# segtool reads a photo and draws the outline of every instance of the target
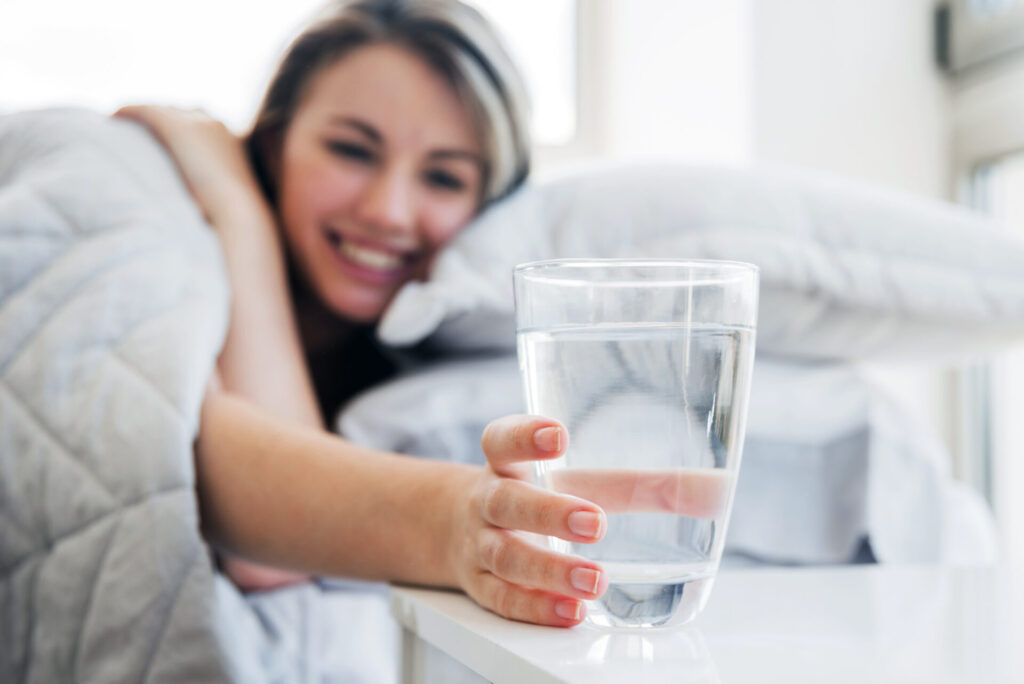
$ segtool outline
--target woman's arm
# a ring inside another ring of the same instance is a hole
[[[309,371],[303,355],[287,281],[284,253],[273,215],[258,186],[240,140],[221,123],[202,112],[150,106],[133,106],[120,109],[116,115],[144,123],[170,152],[194,198],[217,234],[223,250],[232,295],[228,334],[218,359],[219,379],[226,390],[299,425],[323,428]],[[221,559],[224,571],[243,590],[270,589],[304,580],[305,576],[256,565],[227,555]]]
[[[214,544],[245,557],[306,572],[405,581],[462,588],[478,602],[504,616],[546,624],[571,625],[582,619],[582,600],[604,591],[607,582],[596,564],[529,545],[517,530],[556,535],[577,542],[595,541],[603,534],[604,518],[599,508],[581,499],[547,493],[519,480],[518,461],[557,456],[567,439],[556,440],[555,450],[534,447],[534,434],[556,424],[536,418],[514,418],[496,422],[485,433],[483,446],[491,465],[483,469],[411,459],[364,450],[323,432],[288,295],[282,250],[270,210],[259,193],[238,140],[218,122],[202,114],[144,106],[121,110],[120,115],[143,121],[171,151],[191,191],[216,230],[224,248],[233,295],[229,336],[218,362],[223,388],[212,387],[205,398],[196,450],[197,481],[204,531]],[[231,562],[246,575],[252,576],[250,564]],[[257,584],[269,584],[257,572]]]
[[[322,431],[297,426],[217,389],[210,389],[203,404],[197,452],[198,489],[204,529],[211,540],[232,551],[261,561],[309,572],[462,588],[483,606],[509,618],[568,627],[583,618],[581,599],[595,598],[608,584],[598,564],[530,545],[517,530],[553,535],[576,542],[594,542],[604,534],[604,515],[596,505],[574,497],[549,493],[517,479],[523,460],[555,457],[564,452],[567,438],[558,423],[534,417],[512,417],[491,423],[482,441],[490,464],[485,468],[420,460],[362,449]]]
[[[232,296],[229,331],[217,363],[224,388],[269,410],[304,425],[322,427],[309,372],[304,359],[288,287],[283,249],[272,213],[257,184],[239,139],[218,121],[201,112],[149,106],[133,106],[120,109],[116,115],[138,121],[146,125],[170,151],[196,201],[217,232],[224,252]]]
[[[225,253],[232,294],[229,331],[218,360],[218,368],[225,387],[230,391],[301,425],[323,428],[310,374],[303,354],[287,280],[283,251],[271,212],[254,184],[250,189],[239,188],[239,199],[230,203],[213,221]]]

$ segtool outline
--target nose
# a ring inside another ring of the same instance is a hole
[[[356,204],[356,217],[361,223],[381,232],[391,234],[409,233],[413,230],[415,211],[415,191],[412,175],[397,165],[390,167],[383,167],[371,176]]]

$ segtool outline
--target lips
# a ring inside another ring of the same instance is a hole
[[[363,280],[379,283],[391,282],[403,278],[410,272],[416,257],[415,253],[406,252],[347,237],[333,228],[326,228],[325,236],[337,261],[349,272]]]

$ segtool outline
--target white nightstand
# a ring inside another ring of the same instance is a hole
[[[468,680],[541,684],[556,682],[654,684],[659,682],[725,684],[777,682],[849,683],[910,682],[980,684],[1024,684],[1024,572],[1001,568],[964,568],[863,566],[825,568],[734,570],[720,572],[707,609],[692,624],[676,629],[641,631],[604,631],[584,625],[570,630],[540,627],[507,621],[483,610],[460,593],[392,587],[391,612],[404,628],[403,667],[406,684],[440,681],[447,683],[460,671]],[[435,649],[461,664],[440,670]]]

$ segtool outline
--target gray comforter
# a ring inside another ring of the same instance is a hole
[[[162,149],[136,125],[85,111],[61,110],[0,116],[0,652],[0,682],[385,681],[393,676],[394,664],[380,596],[308,585],[247,600],[215,571],[209,549],[200,536],[192,453],[202,395],[226,330],[229,297],[219,247]],[[353,621],[373,622],[362,642]]]

